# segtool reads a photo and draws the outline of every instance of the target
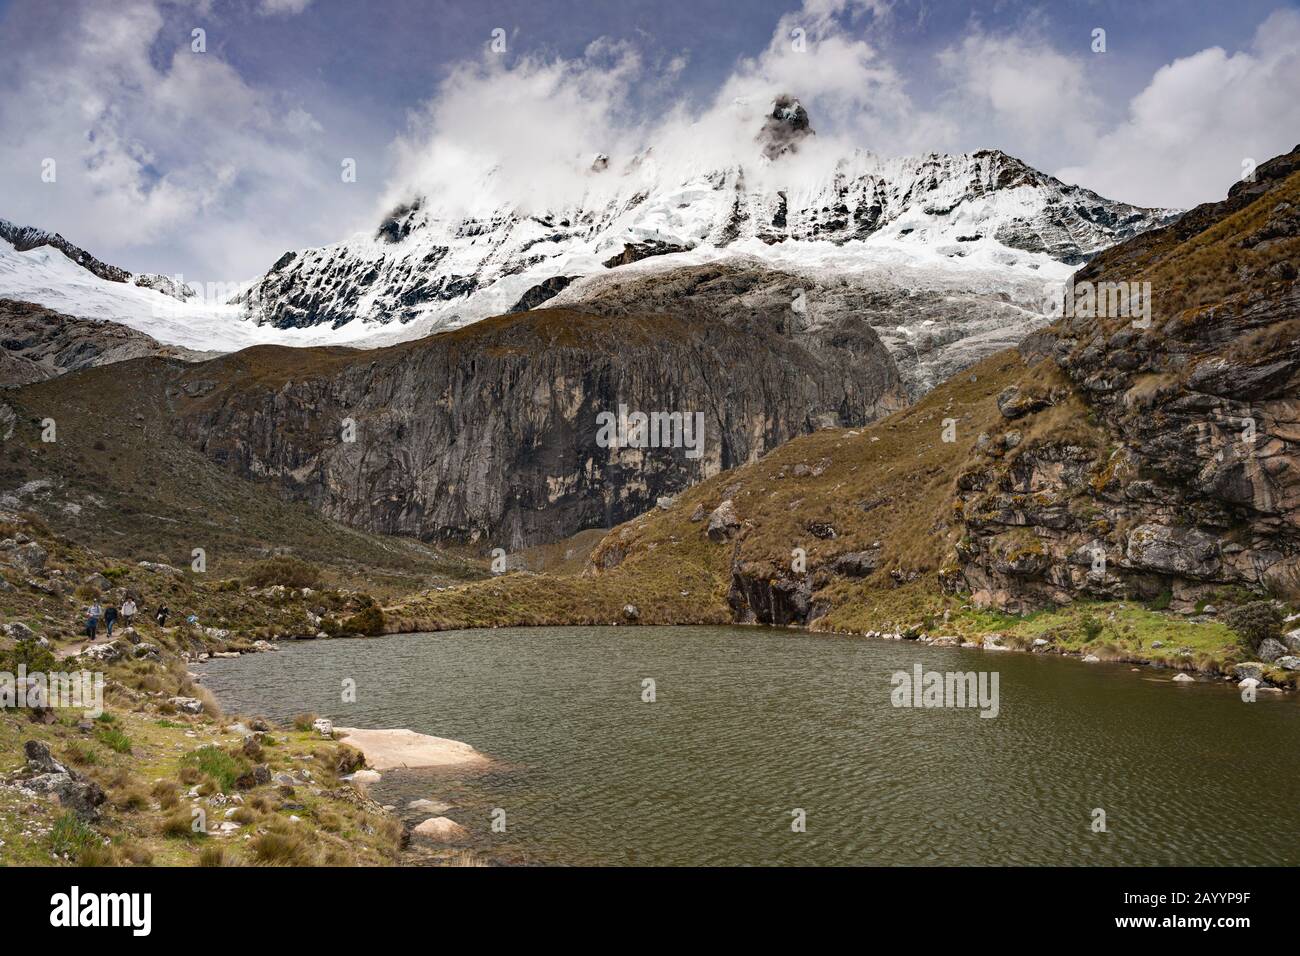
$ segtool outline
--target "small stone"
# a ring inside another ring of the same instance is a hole
[[[1100,662],[1100,658],[1092,654],[1089,654],[1082,658],[1083,662],[1088,663],[1093,663]]]
[[[1172,678],[1173,682],[1178,683],[1194,683],[1195,679],[1189,675],[1184,673],[1180,673]]]

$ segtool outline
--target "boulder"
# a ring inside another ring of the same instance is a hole
[[[440,815],[452,809],[452,805],[438,801],[434,801],[427,799],[416,799],[407,804],[408,809],[427,813]]]
[[[1300,628],[1284,633],[1281,639],[1286,646],[1289,653],[1296,654],[1300,654]]]
[[[3,633],[9,637],[19,641],[34,639],[35,634],[29,626],[22,622],[14,621],[3,624]]]
[[[1014,420],[1046,407],[1051,402],[1045,397],[1032,395],[1024,393],[1017,385],[1010,385],[998,395],[996,400],[999,411],[1005,418]]]
[[[1239,679],[1253,679],[1258,680],[1263,678],[1263,664],[1258,662],[1245,662],[1234,665],[1233,674]]]
[[[1291,671],[1300,670],[1300,657],[1292,655],[1285,655],[1277,659],[1276,664],[1286,670]]]
[[[182,712],[190,714],[200,714],[203,710],[203,702],[196,698],[176,696],[168,699],[168,702]]]
[[[1086,663],[1093,663],[1100,662],[1100,658],[1092,654],[1088,654],[1082,658],[1082,661]]]
[[[317,718],[312,725],[313,729],[323,738],[332,739],[333,733],[333,725],[331,720],[324,718]]]
[[[428,818],[413,828],[413,834],[437,842],[452,842],[465,839],[468,835],[468,831],[458,823],[444,816]]]
[[[102,592],[112,588],[112,583],[107,577],[100,573],[96,572],[87,576],[83,583],[96,589]]]
[[[879,565],[880,551],[877,547],[877,549],[846,553],[836,557],[832,563],[832,570],[838,574],[851,577],[866,577],[873,573]]]
[[[109,662],[122,658],[123,652],[117,640],[105,643],[91,645],[82,650],[79,656],[90,661]]]
[[[48,558],[48,553],[39,545],[34,542],[28,542],[17,547],[10,551],[8,558],[10,563],[23,569],[30,573],[35,573],[44,569]]]
[[[48,745],[41,741],[29,740],[24,743],[24,753],[28,769],[35,773],[65,773],[69,771],[54,759]]]
[[[710,540],[717,541],[723,541],[733,536],[740,529],[740,521],[732,501],[728,499],[723,501],[709,516],[706,532]]]
[[[240,790],[250,790],[257,786],[271,783],[271,774],[266,764],[258,764],[248,771],[236,778],[235,785]]]
[[[1288,648],[1280,641],[1273,638],[1265,638],[1260,643],[1257,653],[1261,661],[1272,663],[1287,655]]]
[[[48,797],[84,820],[92,820],[98,817],[98,807],[106,801],[106,795],[99,785],[76,772],[65,768],[53,758],[48,746],[41,741],[29,740],[24,744],[24,751],[27,762],[27,771],[36,775],[21,781],[21,786],[33,793]]]
[[[638,620],[640,616],[638,608],[632,604],[628,604],[623,607],[622,612],[624,619],[630,622],[634,622]]]
[[[1178,683],[1194,683],[1195,679],[1189,675],[1184,673],[1179,673],[1172,678],[1173,682]]]

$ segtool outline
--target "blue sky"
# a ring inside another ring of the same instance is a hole
[[[454,174],[448,155],[517,170],[518,201],[565,186],[555,169],[573,153],[636,149],[656,139],[687,144],[732,122],[732,104],[789,91],[803,100],[821,137],[887,154],[999,147],[1051,173],[1128,201],[1179,206],[1221,197],[1245,159],[1261,161],[1300,140],[1300,12],[1293,0],[1091,0],[1033,3],[1016,0],[829,0],[730,2],[719,0],[518,0],[466,3],[401,0],[83,0],[43,5],[0,0],[0,58],[13,66],[0,80],[0,216],[54,229],[126,268],[232,281],[260,272],[286,249],[336,240],[372,224],[385,204]],[[60,180],[41,189],[38,172],[43,158],[57,159]],[[505,30],[507,52],[495,56],[487,45],[495,28]],[[357,182],[340,183],[339,163],[356,159]],[[206,30],[206,52],[191,53],[191,30]],[[809,44],[798,56],[791,52],[793,30],[803,30]],[[1105,29],[1105,53],[1092,51],[1095,28]],[[711,148],[743,148],[718,134]]]

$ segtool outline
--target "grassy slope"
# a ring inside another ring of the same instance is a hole
[[[40,521],[9,514],[0,518],[0,537],[29,536],[48,552],[46,582],[66,582],[62,594],[39,591],[14,567],[0,567],[0,623],[22,622],[48,641],[59,658],[78,652],[81,644],[76,628],[85,599],[67,591],[93,573],[108,574],[114,585],[105,598],[118,602],[125,587],[138,595],[144,612],[136,620],[140,639],[161,649],[161,659],[85,665],[88,670],[105,672],[107,720],[88,730],[78,726],[82,711],[58,711],[56,724],[32,723],[24,710],[0,710],[0,775],[24,767],[23,745],[28,739],[45,741],[57,759],[96,780],[109,795],[100,820],[89,827],[72,825],[55,805],[0,786],[0,862],[16,864],[49,864],[55,862],[188,865],[198,863],[203,849],[221,845],[225,863],[389,864],[396,861],[401,825],[337,780],[338,746],[292,729],[274,729],[261,759],[275,772],[309,769],[314,779],[288,795],[269,783],[239,793],[246,809],[235,835],[221,838],[168,830],[178,811],[187,818],[193,805],[206,810],[209,826],[223,821],[233,802],[223,803],[218,791],[235,794],[228,782],[188,767],[199,747],[218,746],[229,752],[228,764],[246,770],[253,762],[239,755],[240,736],[232,731],[207,693],[192,681],[179,657],[180,651],[247,649],[251,639],[300,628],[310,608],[345,612],[350,597],[330,588],[279,593],[192,573],[160,573],[121,563],[56,534]],[[183,625],[160,629],[146,613],[163,601],[173,607],[173,623],[195,612],[203,625],[231,630],[226,638]],[[206,701],[202,715],[181,714],[167,702],[170,696],[197,697]],[[125,735],[130,751],[114,750],[109,730]],[[8,653],[16,643],[0,636],[0,652]],[[72,656],[62,668],[75,671],[82,665]],[[80,836],[79,848],[60,837]],[[200,792],[194,799],[185,794],[196,785]],[[174,791],[177,802],[160,792]]]
[[[0,445],[0,487],[11,494],[28,482],[51,481],[54,487],[20,494],[15,507],[36,511],[58,533],[124,561],[148,560],[188,568],[193,548],[205,549],[209,575],[234,577],[249,562],[279,549],[328,566],[333,579],[391,596],[431,582],[469,579],[483,573],[481,564],[410,540],[363,533],[319,516],[305,504],[285,501],[269,486],[251,483],[229,474],[174,436],[168,426],[166,392],[176,366],[162,360],[144,359],[77,373],[7,393],[2,397],[19,415],[15,435]],[[49,418],[57,424],[57,442],[41,442],[40,421]]]

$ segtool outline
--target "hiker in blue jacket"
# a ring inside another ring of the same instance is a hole
[[[87,638],[92,641],[96,639],[99,619],[102,614],[102,608],[96,599],[86,611],[86,617],[85,628]]]

